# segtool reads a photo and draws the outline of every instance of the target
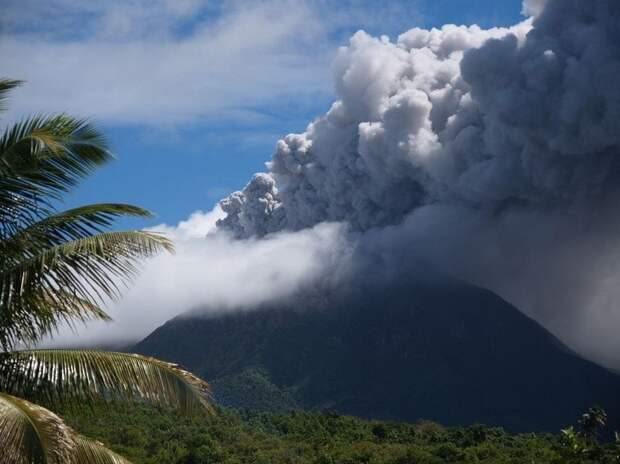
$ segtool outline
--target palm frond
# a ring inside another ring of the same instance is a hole
[[[120,294],[120,285],[133,277],[137,272],[140,259],[154,256],[163,250],[174,251],[171,242],[161,234],[142,231],[123,231],[102,233],[63,243],[43,250],[37,254],[0,271],[0,305],[7,303],[10,298],[16,298],[28,293],[32,289],[39,290],[45,285],[50,293],[60,289],[73,289],[76,295],[91,301],[97,297],[103,302],[107,298],[117,298]]]
[[[13,225],[16,229],[21,224],[31,222],[48,214],[53,210],[52,202],[59,199],[61,194],[67,191],[95,169],[113,158],[102,135],[87,121],[60,115],[48,117],[37,116],[26,119],[9,127],[0,138],[0,217],[5,227]]]
[[[86,320],[94,318],[106,318],[105,312],[98,306],[108,300],[120,297],[122,287],[128,284],[139,269],[138,264],[142,258],[153,256],[163,250],[174,251],[171,242],[160,234],[140,231],[102,233],[63,243],[44,249],[37,254],[22,260],[5,263],[0,271],[0,345],[7,350],[16,341],[37,341],[44,335],[49,334],[63,322],[71,319]],[[11,258],[7,253],[3,258]]]
[[[149,218],[153,216],[151,212],[139,207],[126,204],[105,203],[103,204],[92,204],[53,214],[15,232],[4,240],[0,241],[0,253],[5,257],[15,255],[20,259],[34,255],[43,249],[69,241],[88,237],[102,232],[107,228],[113,225],[115,220],[120,217],[132,217]]]
[[[103,135],[86,120],[73,118],[62,114],[53,116],[34,116],[14,124],[6,130],[0,140],[0,159],[3,168],[15,174],[38,181],[42,185],[54,190],[65,191],[82,178],[91,173],[93,169],[113,159]]]
[[[71,463],[76,449],[76,444],[71,431],[58,416],[40,406],[10,395],[0,393],[0,448],[2,455],[2,462],[6,464],[62,464]]]
[[[77,464],[131,464],[131,462],[129,461],[105,447],[102,443],[88,439],[80,435],[75,435],[76,449],[74,455],[74,462]]]
[[[29,350],[0,354],[0,390],[50,404],[83,402],[84,401],[94,402],[103,399],[117,399],[144,400],[158,405],[170,407],[189,413],[203,410],[210,411],[209,388],[207,383],[176,365],[152,358],[135,354],[94,351],[90,350]]]
[[[6,111],[6,101],[8,97],[8,93],[15,88],[21,85],[23,82],[19,80],[15,80],[2,78],[0,81],[0,111]]]
[[[33,292],[27,296],[23,295],[18,299],[13,301],[10,306],[0,312],[0,347],[5,350],[24,342],[35,342],[45,335],[50,335],[62,324],[74,329],[76,324],[94,320],[107,321],[112,320],[105,311],[96,304],[88,300],[79,297],[65,290]]]

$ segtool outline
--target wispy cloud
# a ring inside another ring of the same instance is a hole
[[[199,13],[212,9],[209,3],[199,0],[109,0],[105,1],[87,0],[50,0],[43,2],[36,0],[22,0],[18,2],[2,2],[3,16],[0,22],[5,33],[27,36],[37,36],[56,41],[61,40],[72,41],[93,38],[120,41],[140,37],[172,35],[180,27],[186,26]]]
[[[300,232],[275,234],[265,240],[234,240],[222,233],[213,234],[216,220],[223,216],[221,209],[217,207],[208,213],[198,211],[175,226],[161,225],[153,229],[167,234],[175,243],[176,251],[175,255],[163,254],[147,262],[141,275],[123,299],[118,304],[110,304],[107,310],[114,319],[112,323],[94,322],[85,327],[77,326],[75,332],[65,327],[55,337],[44,342],[42,346],[89,345],[96,343],[120,343],[138,340],[174,316],[193,309],[205,314],[244,309],[255,309],[256,305],[279,298],[284,298],[318,279],[330,268],[329,279],[334,280],[337,268],[345,275],[350,253],[344,227],[338,224],[324,224]]]
[[[304,7],[283,9],[280,2],[264,2],[245,9],[233,7],[219,15],[216,21],[204,21],[191,30],[187,36],[172,35],[166,22],[175,17],[168,7],[161,7],[159,14],[136,15],[128,11],[137,6],[132,3],[113,15],[108,9],[91,13],[100,20],[89,25],[91,36],[50,40],[47,26],[43,26],[41,33],[8,27],[9,32],[0,37],[0,53],[3,57],[2,74],[28,81],[28,85],[15,94],[15,106],[25,113],[40,111],[66,111],[118,123],[163,124],[192,121],[201,118],[248,120],[263,117],[255,108],[297,95],[309,97],[327,93],[329,77],[327,63],[329,59],[328,49],[309,45],[326,41],[324,31],[312,11]],[[89,10],[78,10],[73,17],[89,16]],[[151,29],[158,28],[163,34],[151,33]]]
[[[262,109],[286,107],[286,101],[305,102],[327,101],[331,94],[330,61],[336,47],[354,28],[374,28],[380,15],[387,23],[404,20],[398,7],[355,8],[347,1],[345,5],[325,0],[269,0],[257,2],[181,0],[81,2],[73,0],[52,0],[48,2],[25,0],[12,3],[3,10],[0,50],[3,75],[26,80],[29,84],[15,93],[12,118],[31,113],[65,111],[115,124],[168,125],[200,121],[229,120],[260,125],[268,117]],[[408,8],[408,17],[414,16],[413,9]]]

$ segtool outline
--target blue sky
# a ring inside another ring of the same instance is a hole
[[[288,133],[303,131],[308,122],[328,109],[333,98],[329,63],[338,46],[345,45],[349,36],[358,29],[394,37],[412,27],[434,27],[447,23],[478,24],[484,27],[511,25],[521,20],[521,0],[420,0],[400,1],[308,0],[224,1],[174,0],[110,0],[105,2],[69,0],[0,0],[3,15],[0,32],[0,54],[3,58],[3,76],[28,80],[28,84],[15,94],[7,120],[14,120],[27,113],[64,111],[93,118],[106,133],[118,160],[91,177],[68,200],[68,206],[89,202],[112,201],[135,203],[157,212],[156,220],[131,225],[139,228],[161,222],[173,224],[188,217],[195,210],[210,210],[219,199],[244,186],[253,173],[264,169],[278,138]]]

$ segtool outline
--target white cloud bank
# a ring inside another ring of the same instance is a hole
[[[186,220],[173,227],[165,225],[158,226],[152,229],[164,232],[175,242],[176,254],[163,254],[147,262],[135,283],[119,303],[110,305],[108,311],[115,321],[111,323],[90,323],[85,327],[77,325],[74,332],[65,328],[52,340],[43,345],[72,346],[134,342],[178,314],[194,309],[199,309],[204,312],[218,312],[235,309],[250,308],[261,303],[291,295],[297,290],[322,278],[325,269],[330,269],[329,279],[334,279],[333,269],[346,270],[350,249],[345,237],[343,225],[324,223],[297,233],[282,232],[263,239],[235,240],[223,233],[213,234],[215,221],[223,215],[220,207],[208,213],[196,212]]]

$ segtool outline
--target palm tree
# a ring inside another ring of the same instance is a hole
[[[122,290],[136,274],[140,260],[164,250],[172,251],[172,244],[160,234],[143,231],[108,231],[114,220],[123,216],[149,217],[150,213],[138,207],[122,204],[95,204],[62,211],[57,210],[62,196],[98,167],[112,159],[102,135],[86,121],[61,115],[31,117],[8,127],[0,138],[0,446],[2,462],[7,464],[124,463],[128,462],[100,444],[78,435],[53,413],[34,403],[54,404],[84,401],[125,399],[147,401],[189,412],[209,409],[208,384],[175,365],[139,355],[85,350],[57,350],[15,349],[31,346],[45,336],[53,336],[61,326],[95,319],[110,320],[102,306],[107,300],[119,298]],[[4,110],[8,93],[21,82],[0,78],[0,111]]]

